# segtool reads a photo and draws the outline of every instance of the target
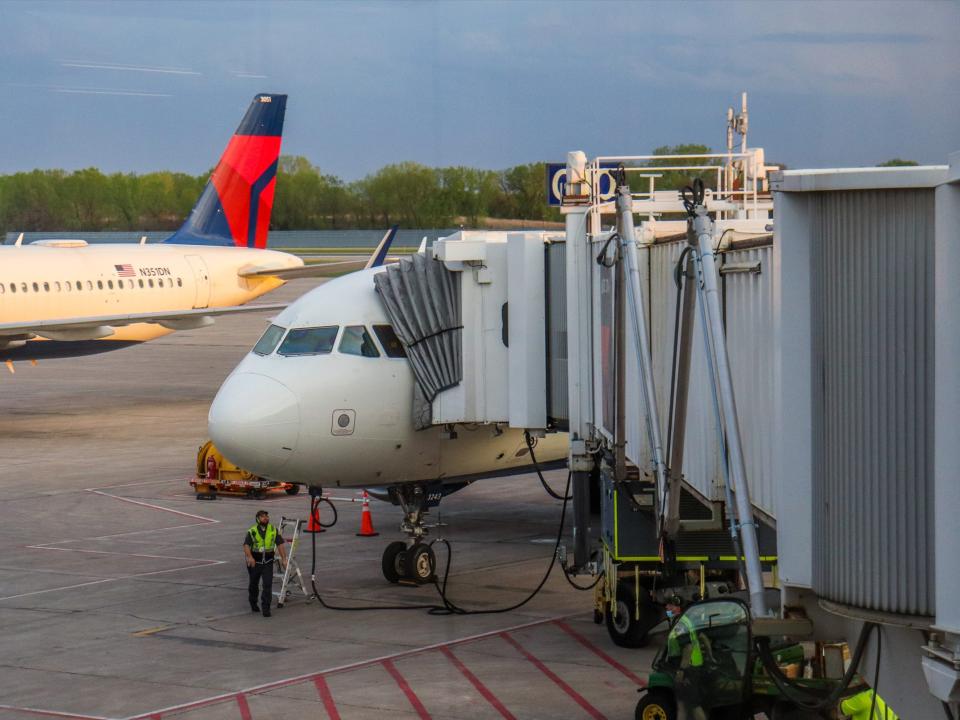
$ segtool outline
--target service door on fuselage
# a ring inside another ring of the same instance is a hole
[[[207,266],[203,258],[197,255],[188,255],[184,257],[188,262],[193,273],[196,294],[193,306],[196,309],[206,308],[209,304],[210,294],[210,278]]]

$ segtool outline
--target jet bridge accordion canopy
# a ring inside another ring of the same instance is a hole
[[[429,252],[417,254],[387,267],[386,272],[375,274],[375,286],[396,334],[404,346],[416,379],[414,390],[413,421],[416,429],[425,429],[433,424],[432,402],[441,391],[456,386],[463,379],[461,302],[459,274],[450,271]]]

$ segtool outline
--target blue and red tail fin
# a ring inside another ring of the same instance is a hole
[[[187,220],[165,243],[198,245],[220,245],[265,248],[273,203],[276,177],[287,96],[279,94],[258,94],[253,100]]]

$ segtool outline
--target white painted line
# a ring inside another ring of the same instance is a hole
[[[84,490],[88,492],[95,490],[105,490],[130,487],[134,487],[165,483],[182,482],[189,481],[190,478],[185,477],[183,478],[169,478],[157,480],[144,481],[131,483],[119,484],[94,488],[88,488]]]
[[[150,576],[173,572],[182,571],[223,564],[227,561],[204,561],[203,564],[180,567],[162,570],[126,575],[113,578],[107,578],[84,583],[41,590],[9,596],[0,597],[0,601],[4,601],[54,592],[124,580]]]
[[[168,556],[137,553],[131,553],[71,548],[50,547],[42,545],[30,545],[25,547],[29,549],[45,550],[67,552],[72,552],[130,557],[177,560],[192,562],[200,562],[219,563],[224,561],[200,558],[194,558],[175,556]]]
[[[8,710],[49,717],[65,718],[75,720],[112,720],[109,718],[99,716],[44,710],[0,704],[0,710]]]
[[[95,488],[89,488],[85,491],[99,495],[112,498],[119,501],[162,511],[196,519],[208,523],[219,523],[219,520],[168,508],[148,502],[135,500],[107,493]]]

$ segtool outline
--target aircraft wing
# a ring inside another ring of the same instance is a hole
[[[338,273],[347,268],[343,266],[353,266],[348,269],[361,269],[364,265],[365,260],[347,260],[328,263],[320,263],[295,267],[272,269],[268,267],[255,267],[241,269],[238,273],[240,277],[249,278],[259,278],[273,277],[285,280],[312,277],[324,277],[332,274],[331,270]]]
[[[238,274],[243,278],[276,277],[284,280],[311,277],[323,277],[331,275],[331,268],[335,274],[345,270],[367,269],[383,265],[387,259],[387,254],[398,231],[398,225],[393,225],[387,231],[366,262],[362,260],[349,260],[293,267],[277,268],[258,266],[241,269]]]
[[[163,311],[29,321],[6,323],[0,323],[0,337],[35,335],[52,339],[73,340],[96,339],[113,334],[112,327],[141,323],[156,323],[175,330],[194,329],[212,324],[215,316],[231,314],[273,311],[285,309],[286,304],[272,304],[250,304],[246,305],[173,311]]]

